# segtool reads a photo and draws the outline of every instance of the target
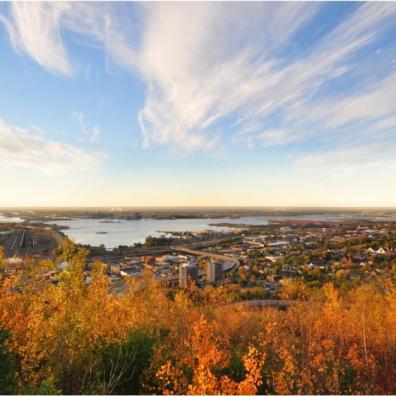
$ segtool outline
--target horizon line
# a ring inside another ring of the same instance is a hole
[[[310,206],[306,205],[288,206],[244,206],[240,205],[234,206],[199,206],[195,205],[191,206],[141,206],[105,205],[101,206],[99,205],[79,206],[75,205],[71,206],[36,206],[22,205],[20,206],[0,206],[0,210],[23,209],[116,209],[114,208],[121,209],[275,209],[279,210],[300,209],[389,209],[396,210],[396,206],[319,206]]]

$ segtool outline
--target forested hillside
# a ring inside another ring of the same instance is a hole
[[[1,257],[0,314],[0,393],[143,394],[344,394],[349,393],[396,394],[396,288],[391,282],[383,281],[377,285],[363,286],[341,293],[331,283],[314,292],[300,284],[294,286],[302,292],[284,293],[284,298],[299,298],[285,310],[270,308],[259,310],[231,302],[226,287],[182,290],[162,287],[148,277],[139,281],[129,281],[124,293],[110,293],[107,276],[98,262],[91,274],[91,282],[87,284],[83,273],[87,252],[67,242],[56,261],[44,261],[39,264],[27,261],[17,268],[11,268],[5,259]],[[65,259],[70,265],[61,273],[58,285],[51,282],[43,275]]]

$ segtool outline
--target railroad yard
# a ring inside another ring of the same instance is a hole
[[[52,228],[46,227],[31,226],[7,224],[2,224],[0,234],[0,243],[4,249],[5,257],[26,256],[41,258],[48,258],[54,256],[54,250],[56,249],[63,238],[61,234]]]

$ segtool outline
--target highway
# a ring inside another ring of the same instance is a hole
[[[180,252],[189,254],[194,255],[206,257],[218,260],[222,260],[225,261],[225,264],[222,271],[226,272],[237,269],[238,268],[240,264],[239,260],[233,257],[215,253],[202,251],[200,250],[195,250],[188,247],[182,246],[178,246],[173,250]]]
[[[111,261],[131,258],[139,256],[147,256],[165,254],[171,253],[176,251],[179,249],[202,249],[208,247],[217,245],[221,243],[228,242],[237,241],[243,238],[239,236],[232,236],[234,237],[229,237],[214,239],[207,241],[201,241],[188,244],[184,245],[172,245],[166,246],[146,247],[134,248],[128,249],[127,253],[121,255],[115,256],[110,254],[92,257],[92,261],[102,261],[107,262]]]

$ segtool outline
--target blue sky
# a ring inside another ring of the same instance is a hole
[[[19,2],[0,4],[0,206],[396,206],[396,3],[285,2],[265,3],[172,3]]]

